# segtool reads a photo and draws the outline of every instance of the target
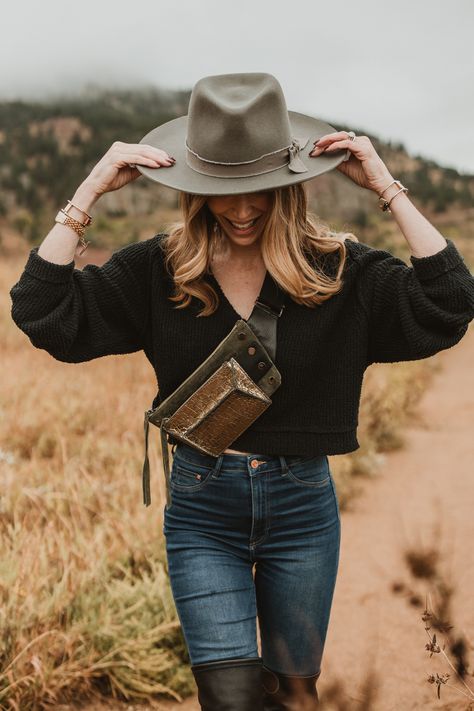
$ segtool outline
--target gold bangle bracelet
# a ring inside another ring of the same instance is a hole
[[[379,196],[380,197],[382,197],[384,193],[391,185],[395,183],[399,183],[401,185],[397,179],[394,179],[382,190]]]
[[[390,208],[390,204],[394,198],[401,192],[409,193],[409,190],[398,180],[393,180],[382,192],[379,196],[378,202],[379,208],[383,211],[391,212]],[[383,193],[395,182],[400,189],[388,200],[383,197]]]
[[[73,207],[84,215],[85,215],[85,219],[83,223],[84,227],[90,225],[92,221],[92,217],[86,212],[82,209],[75,205],[69,200],[67,200],[68,205],[64,208],[61,210],[67,214],[69,213],[71,207]]]

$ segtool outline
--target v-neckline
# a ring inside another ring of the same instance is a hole
[[[227,306],[228,308],[237,318],[247,322],[249,321],[253,314],[255,305],[248,319],[246,319],[240,314],[236,310],[224,292],[219,282],[213,272],[211,268],[210,269],[209,274],[216,286],[221,295],[223,301]],[[265,282],[269,275],[268,269],[267,271],[266,269],[264,279],[260,288],[257,298],[262,292]]]

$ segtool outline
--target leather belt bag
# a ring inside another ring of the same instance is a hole
[[[217,457],[272,404],[271,396],[281,384],[281,375],[275,365],[277,326],[278,319],[283,312],[286,296],[267,271],[262,287],[249,320],[239,319],[230,332],[198,368],[172,393],[157,407],[145,411],[144,427],[145,441],[145,459],[142,472],[144,504],[148,506],[151,502],[148,451],[149,422],[160,428],[163,466],[166,483],[166,507],[171,504],[170,485],[170,472],[167,434],[175,441],[182,441],[202,452]]]

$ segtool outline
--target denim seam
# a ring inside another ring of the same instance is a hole
[[[208,469],[214,470],[217,464],[217,459],[218,461],[219,457],[214,458],[215,460],[213,464],[213,465],[196,462],[195,460],[191,460],[187,458],[182,454],[181,453],[174,457],[179,461],[183,461],[191,466],[195,465],[202,466],[206,466],[210,468]],[[212,456],[210,455],[202,455],[205,456]]]
[[[193,485],[182,484],[175,481],[173,475],[174,473],[178,474],[181,470],[183,476],[191,478],[193,475],[180,469],[179,462],[175,461],[170,474],[170,490],[174,490],[183,492],[194,493],[203,490],[209,483],[212,477],[212,469],[208,472],[203,480]]]
[[[270,523],[269,519],[270,517],[269,513],[268,500],[268,488],[267,486],[269,471],[264,473],[265,475],[264,501],[264,512],[265,528],[261,536],[250,545],[254,548],[262,543],[268,536],[270,527]]]
[[[268,487],[269,479],[270,472],[269,471],[265,473],[265,507],[264,511],[265,521],[265,530],[263,535],[263,539],[266,539],[268,536],[270,531],[271,517],[271,508],[269,505]]]
[[[253,537],[253,533],[255,526],[255,499],[253,487],[253,482],[252,477],[249,477],[249,481],[251,494],[251,500],[252,518],[251,529],[249,539],[249,546],[251,553],[256,544],[252,542]]]
[[[339,503],[337,493],[334,482],[332,476],[330,478],[332,491],[333,491],[334,500],[335,504],[337,517],[340,523],[341,520]]]
[[[288,467],[288,473],[290,478],[297,483],[303,486],[310,488],[321,488],[327,485],[330,480],[329,476],[322,480],[317,482],[311,482],[300,479],[292,472],[290,467]]]
[[[190,493],[201,491],[208,484],[211,479],[217,479],[220,474],[221,465],[222,463],[223,455],[221,454],[216,458],[216,462],[212,468],[209,468],[204,480],[192,486],[177,483],[177,482],[170,480],[170,488],[174,487],[176,489],[180,491],[187,491]],[[192,474],[185,471],[183,467],[180,466],[180,461],[184,462],[191,467],[195,465],[204,467],[207,466],[189,460],[184,457],[179,458],[173,457],[173,465],[175,465],[176,471],[181,471],[184,476],[192,477]]]

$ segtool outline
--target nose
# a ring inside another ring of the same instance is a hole
[[[232,212],[236,219],[242,222],[252,219],[255,215],[255,211],[252,206],[252,202],[250,197],[246,195],[238,195],[234,197],[232,208]]]

